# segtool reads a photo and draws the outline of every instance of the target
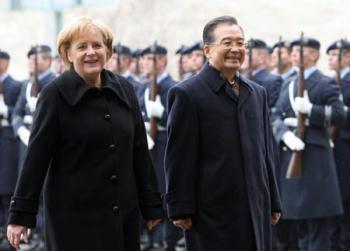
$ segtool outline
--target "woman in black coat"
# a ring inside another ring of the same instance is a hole
[[[103,251],[107,250],[130,251],[139,250],[139,209],[145,219],[150,229],[157,224],[162,215],[162,204],[148,150],[144,125],[133,87],[125,80],[103,69],[104,65],[112,53],[113,36],[111,30],[103,24],[88,17],[80,17],[65,27],[58,36],[58,48],[61,58],[71,67],[42,91],[38,102],[25,162],[11,204],[7,236],[12,245],[18,249],[21,235],[27,240],[27,228],[34,228],[39,196],[45,179],[44,191],[47,250],[86,250]]]

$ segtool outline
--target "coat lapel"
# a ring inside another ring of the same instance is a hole
[[[95,87],[87,85],[84,80],[77,74],[73,68],[63,73],[57,80],[59,83],[58,85],[60,92],[69,105],[76,106],[79,102],[86,94],[87,92],[92,91],[98,91],[99,89]],[[112,93],[125,104],[130,108],[132,107],[127,98],[127,94],[125,92],[124,88],[121,87],[121,80],[110,72],[103,70],[101,73],[101,77],[102,85],[101,89],[104,89]]]

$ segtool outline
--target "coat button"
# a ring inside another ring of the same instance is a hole
[[[112,175],[110,178],[110,181],[114,183],[116,183],[117,179],[117,176],[116,175]]]
[[[16,203],[15,200],[11,200],[10,204],[13,206],[15,206]]]
[[[116,214],[120,213],[119,212],[119,207],[117,206],[113,206],[113,212]]]
[[[282,150],[285,151],[287,151],[289,149],[285,146],[283,146]]]
[[[114,149],[115,151],[116,146],[114,144],[110,144],[109,147],[109,149],[113,151]]]
[[[107,114],[103,117],[108,121],[111,119],[111,115],[109,114]]]

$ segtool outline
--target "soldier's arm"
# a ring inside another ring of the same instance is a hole
[[[21,126],[24,126],[24,120],[26,105],[27,104],[26,97],[26,92],[27,84],[22,84],[21,89],[16,102],[15,106],[13,110],[12,117],[12,125],[14,129],[15,134],[17,134],[18,130]]]
[[[313,104],[310,116],[309,117],[310,125],[315,126],[323,127],[334,126],[338,126],[342,125],[345,121],[344,112],[344,108],[343,103],[339,100],[339,88],[334,82],[327,84],[323,85],[322,95],[323,95],[322,99],[326,101],[325,105]]]

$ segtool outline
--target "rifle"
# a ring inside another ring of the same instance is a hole
[[[281,52],[282,46],[282,38],[280,35],[279,39],[278,48],[278,64],[277,66],[278,74],[280,74],[281,76],[283,68],[282,61],[282,50]]]
[[[302,172],[302,151],[293,151],[291,159],[287,170],[286,177],[287,179],[294,178],[301,178]],[[303,57],[304,53],[304,35],[302,31],[300,41],[300,61],[299,70],[298,93],[298,97],[303,97],[304,93],[304,61]],[[306,115],[299,112],[297,115],[298,125],[296,131],[296,136],[303,140],[305,132],[305,123]]]
[[[4,98],[4,86],[2,81],[0,81],[0,97],[3,96]],[[4,118],[4,116],[0,114],[0,137],[2,133],[2,122]]]
[[[248,64],[247,75],[248,79],[252,80],[253,78],[252,61],[253,60],[252,57],[252,51],[253,43],[252,45],[253,41],[251,40],[249,40],[248,43]]]
[[[119,41],[116,47],[117,60],[116,58],[117,62],[117,73],[121,73],[121,69],[120,64],[121,66],[120,61],[120,55],[122,50],[120,42]]]
[[[156,97],[158,93],[157,74],[157,41],[155,41],[153,45],[151,47],[151,52],[153,55],[153,73],[151,85],[150,89],[150,93],[149,100],[154,101],[156,100]],[[157,130],[158,126],[158,122],[156,117],[151,117],[150,120],[150,135],[151,137],[155,142],[156,138]]]
[[[336,70],[336,82],[339,87],[341,84],[341,65],[343,49],[342,46],[342,40],[340,40],[336,43],[337,49],[338,47],[339,52],[337,60],[338,66]],[[330,129],[330,136],[333,142],[335,140],[338,134],[338,128],[334,126],[333,125]]]
[[[184,55],[180,54],[179,63],[179,76],[180,80],[182,80],[184,75],[183,62],[183,56]]]
[[[40,92],[41,88],[38,77],[38,54],[42,53],[41,52],[40,46],[35,46],[34,49],[34,72],[32,73],[31,74],[32,83],[31,94],[33,97],[38,97],[38,96]]]
[[[137,51],[136,54],[135,61],[136,59],[135,64],[135,74],[138,75],[139,75],[141,71],[140,66],[140,61],[139,63],[140,57],[139,51]]]

